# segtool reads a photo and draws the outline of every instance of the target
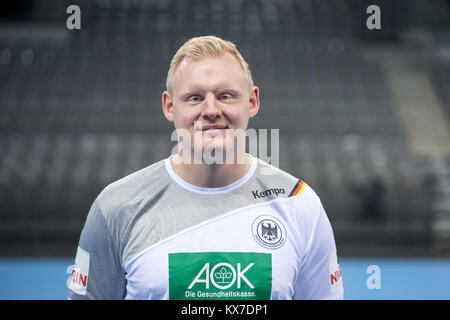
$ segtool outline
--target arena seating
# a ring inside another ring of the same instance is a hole
[[[251,128],[280,129],[280,168],[306,181],[320,195],[334,228],[338,246],[347,247],[399,244],[427,246],[431,236],[429,227],[431,199],[426,190],[427,176],[422,160],[410,152],[383,69],[378,61],[366,57],[362,52],[366,44],[360,40],[360,27],[352,2],[332,1],[192,1],[80,1],[83,17],[81,31],[70,31],[57,24],[44,27],[24,24],[21,30],[33,29],[37,37],[0,33],[0,255],[73,255],[89,207],[99,192],[109,183],[168,156],[175,145],[170,139],[173,126],[162,117],[161,98],[170,59],[182,42],[193,36],[215,34],[235,42],[251,66],[255,83],[261,90],[261,113],[249,123]],[[442,89],[449,107],[449,64],[435,67],[437,83],[447,85]],[[344,255],[357,252],[343,249]]]

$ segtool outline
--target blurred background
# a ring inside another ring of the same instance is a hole
[[[250,65],[255,83],[261,89],[261,110],[248,126],[257,129],[280,129],[280,168],[306,181],[320,196],[334,229],[347,299],[450,299],[450,241],[450,1],[308,0],[98,0],[94,1],[3,0],[0,4],[0,223],[0,299],[66,299],[65,283],[70,274],[81,230],[92,202],[102,189],[111,182],[169,156],[175,145],[170,139],[173,127],[164,117],[161,108],[161,97],[170,60],[180,45],[193,36],[213,34],[234,42]],[[73,3],[81,8],[81,29],[69,30],[65,21],[71,16],[65,10]],[[380,7],[380,29],[370,30],[367,26],[369,4]],[[369,265],[378,265],[381,271],[381,288],[368,289]]]

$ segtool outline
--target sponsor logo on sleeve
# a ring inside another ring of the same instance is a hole
[[[73,270],[72,269],[72,274],[69,286],[69,289],[76,293],[80,295],[86,295],[88,279],[89,268],[90,256],[88,252],[79,247],[78,247]]]
[[[342,277],[340,267],[338,262],[337,255],[336,251],[334,251],[330,253],[329,262],[330,278],[331,292],[335,292],[341,289],[342,287]]]
[[[271,294],[272,274],[272,265],[271,254],[264,253],[244,252],[200,252],[196,253],[173,253],[169,254],[169,298],[172,300],[181,300],[222,299],[245,300],[263,300],[270,299]]]

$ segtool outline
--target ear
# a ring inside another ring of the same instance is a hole
[[[259,88],[255,86],[251,89],[249,102],[250,104],[249,117],[251,118],[255,116],[258,113],[259,109],[260,102],[259,101]]]
[[[168,121],[173,122],[174,117],[173,112],[173,108],[174,108],[171,95],[170,94],[168,91],[164,91],[162,95],[162,102],[163,112],[165,116]]]

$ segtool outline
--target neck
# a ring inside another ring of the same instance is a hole
[[[251,158],[247,155],[245,155],[245,161],[242,165],[236,162],[232,164],[211,164],[211,165],[203,163],[199,164],[187,164],[182,162],[179,155],[175,155],[171,160],[173,169],[177,175],[185,181],[196,186],[206,188],[215,188],[224,187],[233,183],[243,177],[247,173],[251,166]]]

